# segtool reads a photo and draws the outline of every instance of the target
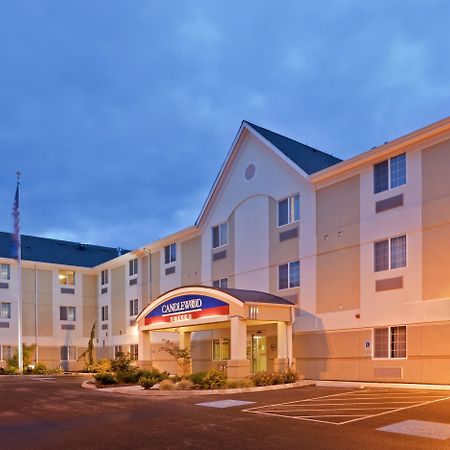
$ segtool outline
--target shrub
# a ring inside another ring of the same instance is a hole
[[[111,362],[111,370],[114,372],[128,372],[136,370],[135,365],[134,366],[135,361],[131,355],[127,355],[122,352],[120,352],[116,358],[112,361]]]
[[[226,377],[224,373],[219,371],[215,369],[212,369],[206,373],[204,377],[200,386],[205,389],[217,389],[224,388],[226,384]]]
[[[157,379],[156,383],[158,383],[163,380],[169,378],[169,373],[165,371],[162,372],[157,369],[154,369],[150,370],[140,370],[138,371],[139,377],[152,378]]]
[[[289,370],[285,373],[281,375],[283,375],[284,383],[288,384],[289,383],[293,383],[297,381],[298,379],[298,377],[297,373],[290,370]]]
[[[175,389],[180,390],[188,390],[192,389],[193,385],[193,384],[190,380],[184,379],[182,379],[175,384]]]
[[[290,370],[285,373],[280,373],[258,372],[252,375],[251,378],[255,386],[263,386],[283,384],[292,383],[297,381],[298,377],[296,373]]]
[[[43,363],[37,363],[32,372],[34,374],[40,374],[38,375],[48,374],[49,372],[49,370],[47,366]]]
[[[251,379],[247,378],[243,378],[241,379],[236,380],[230,381],[232,380],[227,380],[226,385],[227,388],[243,388],[250,387],[254,386],[254,385]]]
[[[0,375],[13,375],[17,374],[18,371],[17,370],[15,367],[0,367]]]
[[[88,366],[88,372],[101,373],[111,372],[112,368],[111,365],[111,360],[107,359],[101,359],[97,361],[95,361],[93,365]]]
[[[175,386],[172,380],[168,379],[165,379],[159,383],[159,386],[160,390],[170,390],[174,389]]]
[[[275,384],[273,378],[273,374],[266,372],[257,372],[250,377],[255,386],[266,386]]]
[[[141,376],[138,381],[139,385],[141,385],[145,390],[149,390],[152,387],[159,382],[159,380],[155,378],[151,377],[147,377]]]
[[[201,386],[203,382],[203,380],[207,373],[208,372],[204,371],[202,372],[198,372],[191,374],[187,377],[194,385]]]
[[[139,371],[134,368],[129,369],[131,370],[125,371],[118,371],[115,373],[117,381],[121,383],[137,383],[141,375]]]
[[[118,383],[113,374],[109,373],[97,373],[99,374],[95,374],[94,377],[96,381],[103,385],[110,385]]]

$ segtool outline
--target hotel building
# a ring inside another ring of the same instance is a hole
[[[170,339],[191,348],[193,372],[216,367],[235,379],[260,370],[285,370],[289,366],[308,379],[433,383],[450,383],[450,118],[445,119],[344,161],[244,120],[195,224],[176,233],[131,251],[28,236],[22,236],[22,292],[23,340],[28,344],[37,344],[36,359],[69,370],[83,367],[84,362],[76,360],[86,347],[93,324],[96,323],[96,358],[111,357],[121,351],[133,353],[141,366],[176,371],[175,364],[161,348],[161,339]],[[0,233],[0,360],[4,363],[17,346],[17,304],[19,300],[17,263],[10,255],[11,234]]]

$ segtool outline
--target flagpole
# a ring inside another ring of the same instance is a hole
[[[16,238],[17,240],[17,251],[18,273],[18,309],[17,307],[18,315],[18,365],[19,373],[23,373],[23,356],[22,333],[22,284],[21,261],[21,239],[19,223],[19,192],[21,172],[17,172],[17,196],[16,200],[17,204],[15,206],[16,210],[15,225],[15,231],[17,234]]]

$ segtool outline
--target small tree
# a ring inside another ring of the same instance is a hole
[[[174,343],[169,340],[163,339],[163,345],[161,346],[161,350],[166,352],[175,359],[176,362],[181,371],[181,377],[185,379],[190,370],[191,364],[192,359],[190,350],[186,348],[180,348],[178,344]]]
[[[22,347],[22,351],[23,367],[25,368],[32,364],[32,356],[36,347],[36,345],[34,344],[28,345],[24,343]],[[18,360],[18,352],[17,349],[13,356],[9,359],[7,363],[8,367],[18,368],[19,367]]]
[[[84,357],[86,368],[88,370],[93,366],[94,362],[94,348],[95,332],[96,322],[94,322],[94,323],[91,330],[90,337],[87,348],[79,357],[77,360],[78,361]]]

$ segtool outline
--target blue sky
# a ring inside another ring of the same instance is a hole
[[[138,247],[194,223],[243,118],[344,159],[449,115],[450,81],[450,3],[446,0],[361,2],[348,0],[303,2],[293,1],[188,1],[75,1],[18,1],[0,3],[0,231],[11,231],[16,170],[22,171],[22,233],[128,248]]]

